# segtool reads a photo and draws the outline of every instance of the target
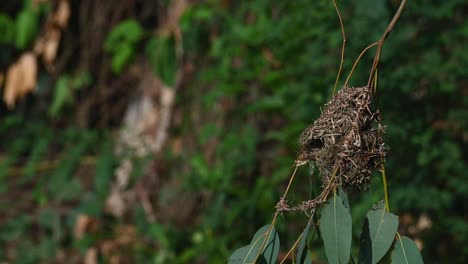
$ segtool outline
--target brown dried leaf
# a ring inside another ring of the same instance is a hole
[[[84,264],[98,264],[97,257],[98,252],[96,248],[91,248],[89,249],[88,249],[85,255],[84,260]]]
[[[39,55],[40,56],[43,52],[45,44],[45,38],[43,37],[39,37],[36,41],[34,45],[33,50],[34,53]]]
[[[429,229],[432,227],[432,221],[427,213],[423,213],[419,218],[416,226],[419,232],[424,230]]]
[[[92,221],[92,220],[89,216],[82,214],[81,214],[77,216],[74,228],[74,236],[76,239],[80,239],[83,238],[84,234],[85,234],[88,227]]]
[[[120,189],[114,186],[111,192],[107,198],[106,200],[105,207],[105,211],[117,217],[122,217],[125,212],[126,208],[126,203],[122,193],[124,191],[120,191]]]
[[[179,29],[178,23],[180,19],[185,11],[189,6],[189,1],[185,0],[174,0],[176,1],[171,1],[171,5],[169,8],[167,18],[159,29],[159,31],[162,35],[166,35],[170,33],[171,32],[175,32]]]
[[[35,54],[31,52],[23,54],[17,62],[10,66],[7,72],[6,82],[5,87],[3,99],[8,108],[11,109],[15,106],[16,101],[34,89],[36,85],[37,81],[37,60]]]
[[[50,66],[52,64],[56,57],[60,41],[61,34],[59,30],[55,28],[51,28],[50,31],[48,31],[43,44],[43,60],[45,64]]]
[[[66,28],[71,12],[69,2],[66,0],[61,0],[63,1],[59,1],[59,3],[53,19],[54,19],[56,24],[63,29],[64,28]]]

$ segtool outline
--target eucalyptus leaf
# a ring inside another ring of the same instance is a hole
[[[307,238],[309,233],[310,227],[313,221],[313,214],[309,219],[307,224],[302,233],[302,236],[299,242],[298,247],[296,258],[299,264],[300,263],[308,263],[304,261],[307,259],[307,254],[305,255],[303,255],[305,246],[306,246]],[[309,252],[307,249],[305,250],[308,252]]]
[[[305,258],[303,262],[299,262],[299,263],[304,264],[312,264],[312,259],[311,252],[308,250]]]
[[[372,244],[369,231],[369,222],[367,218],[366,218],[360,238],[359,255],[358,263],[361,264],[368,264],[372,262]]]
[[[325,205],[322,212],[320,223],[320,229],[324,243],[326,255],[330,264],[339,263],[348,264],[350,257],[350,253],[352,229],[352,221],[349,209],[343,204],[343,201],[336,193]]]
[[[243,264],[256,263],[256,260],[258,261],[257,263],[275,263],[279,252],[279,247],[280,243],[278,234],[273,227],[269,233],[270,225],[266,225],[259,229],[255,234],[250,244],[241,248],[237,249],[229,258],[228,264]],[[259,256],[258,260],[257,256]]]
[[[405,236],[401,236],[396,242],[396,246],[392,253],[392,264],[420,264],[424,263],[419,250],[414,241],[409,238]]]
[[[372,251],[372,264],[377,263],[386,253],[390,247],[394,240],[395,235],[399,224],[397,216],[393,214],[386,212],[383,208],[381,204],[380,204],[373,208],[379,208],[377,209],[372,209],[368,212],[366,217],[368,221],[369,235],[371,243]]]

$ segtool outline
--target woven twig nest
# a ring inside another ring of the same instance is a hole
[[[384,129],[380,122],[379,112],[371,110],[372,92],[368,86],[355,88],[344,87],[331,99],[318,119],[302,133],[300,140],[300,148],[297,163],[311,162],[316,167],[323,178],[323,184],[329,188],[334,188],[338,186],[363,188],[367,186],[370,181],[372,171],[380,168],[386,149],[382,136]]]

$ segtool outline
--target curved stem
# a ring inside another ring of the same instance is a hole
[[[290,178],[289,182],[284,194],[283,195],[281,199],[284,200],[289,190],[295,176],[298,168],[301,165],[296,165],[291,177]]]
[[[379,44],[376,42],[366,47],[360,54],[354,63],[352,68],[345,82],[344,86],[347,86],[348,83],[358,63],[362,57],[367,51],[368,50],[373,47]]]
[[[389,201],[388,186],[387,179],[386,175],[385,166],[386,165],[382,164],[382,168],[381,173],[382,173],[382,177],[384,192],[385,208],[388,213],[390,210]]]
[[[343,41],[342,43],[341,56],[341,60],[334,87],[333,92],[333,96],[335,93],[336,89],[341,73],[344,61],[344,54],[345,50],[346,38],[344,26],[341,15],[335,0],[333,0],[333,3],[339,19],[340,23]]]
[[[266,234],[266,236],[262,243],[260,247],[260,249],[257,254],[253,262],[254,263],[256,263],[260,255],[263,250],[263,248],[265,245],[269,237],[274,226],[275,225],[278,214],[278,212],[275,212],[274,216],[272,220],[272,222]]]
[[[269,237],[272,230],[276,222],[277,217],[279,212],[277,211],[276,211],[272,220],[272,222],[268,230],[266,237],[262,243],[260,249],[255,258],[254,262],[255,264],[257,260],[260,255],[260,252],[262,252],[262,250],[266,242]],[[285,192],[280,200],[281,201],[283,201],[285,198],[291,186],[297,172],[298,167],[302,165],[300,164],[296,164],[296,165],[293,172],[291,176],[287,187],[285,191]]]
[[[401,14],[406,4],[407,0],[402,0],[398,9],[393,18],[387,27],[378,43],[378,47],[376,53],[369,77],[368,84],[369,87],[372,83],[373,77],[374,77],[374,73],[376,69],[379,62],[382,47],[385,40],[393,29]]]
[[[304,234],[304,232],[301,233],[301,234],[295,242],[291,248],[283,258],[280,263],[280,264],[284,263],[285,260],[286,262],[287,257],[291,254],[296,247],[298,243],[301,239]],[[310,225],[312,223],[316,210],[314,207],[311,212],[311,216],[309,218],[307,225]]]
[[[281,264],[285,263],[283,262],[286,261],[287,258],[292,252],[296,247],[303,235],[303,233],[301,233],[301,234],[295,242],[291,248],[284,257],[281,261],[280,264]]]

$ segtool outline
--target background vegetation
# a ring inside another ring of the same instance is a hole
[[[234,249],[249,242],[256,229],[271,221],[275,205],[284,190],[296,154],[299,135],[320,114],[320,108],[330,97],[340,60],[341,36],[339,24],[331,1],[216,1],[111,1],[26,0],[0,2],[0,73],[4,102],[0,106],[0,261],[17,263],[224,263]],[[379,73],[378,104],[387,128],[386,141],[390,148],[387,163],[391,210],[400,216],[399,232],[416,240],[427,263],[461,263],[468,258],[468,235],[466,195],[468,188],[466,180],[468,128],[468,55],[465,46],[468,42],[467,2],[460,0],[432,1],[414,0],[409,2],[395,29],[385,43]],[[361,1],[339,1],[348,38],[343,72],[348,73],[354,60],[362,49],[379,38],[400,1]],[[356,219],[363,219],[369,207],[383,198],[381,181],[375,176],[372,186],[364,192],[350,194],[351,211]],[[297,214],[287,214],[276,226],[284,245],[291,245],[300,233],[308,216]],[[291,193],[298,202],[319,192],[320,180],[303,169]],[[366,83],[373,55],[371,51],[363,58],[350,82],[355,87]],[[319,263],[326,259],[321,244],[317,243],[312,259]],[[362,221],[354,223],[353,240],[358,240]]]

